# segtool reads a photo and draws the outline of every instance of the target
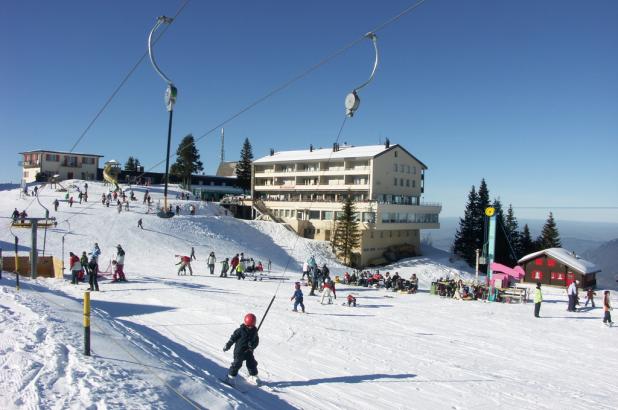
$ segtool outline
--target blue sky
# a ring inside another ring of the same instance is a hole
[[[618,222],[618,26],[618,1],[481,1],[429,0],[414,11],[378,33],[382,61],[374,81],[361,91],[362,103],[356,116],[347,122],[340,140],[356,145],[377,144],[386,137],[402,145],[428,165],[424,201],[443,202],[443,216],[461,216],[469,189],[485,176],[492,195],[516,206],[516,216],[544,219],[551,208],[558,219]],[[19,181],[18,151],[40,148],[68,151],[127,72],[146,50],[147,35],[159,15],[174,15],[183,1],[5,1],[0,19],[0,70],[5,98],[0,99],[0,182]],[[179,96],[174,115],[173,150],[185,134],[200,136],[253,101],[406,8],[412,1],[371,2],[367,1],[242,1],[208,2],[192,0],[156,46],[158,64],[177,84]],[[344,115],[344,96],[368,77],[373,59],[370,41],[360,43],[326,65],[226,125],[226,160],[236,160],[245,136],[251,140],[256,158],[267,154],[270,147],[280,150],[332,145]],[[168,122],[163,100],[165,85],[145,59],[75,150],[96,153],[124,162],[132,154],[148,168],[163,160]],[[214,173],[219,159],[219,132],[206,136],[198,145],[207,173]]]

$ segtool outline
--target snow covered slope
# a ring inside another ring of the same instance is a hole
[[[338,286],[336,303],[324,306],[303,287],[308,314],[292,313],[290,299],[303,260],[310,255],[333,268],[334,274],[341,274],[346,268],[335,263],[326,243],[298,238],[275,223],[234,220],[216,205],[197,202],[198,216],[181,215],[166,221],[146,212],[140,189],[129,213],[102,206],[98,197],[107,189],[99,183],[89,183],[90,203],[69,205],[63,201],[57,214],[50,203],[65,195],[44,187],[39,198],[59,220],[59,226],[39,233],[39,251],[59,256],[65,236],[65,253],[88,251],[96,240],[102,247],[102,270],[113,255],[115,246],[120,243],[126,251],[125,268],[129,283],[112,283],[107,279],[100,280],[101,292],[92,293],[93,319],[92,358],[81,356],[81,299],[86,286],[51,279],[23,280],[20,293],[14,291],[14,275],[5,273],[0,281],[0,400],[8,408],[207,408],[310,409],[509,408],[617,408],[618,384],[613,375],[618,364],[618,328],[603,328],[600,309],[566,313],[565,295],[547,290],[540,319],[533,318],[531,305],[508,305],[440,299],[424,291],[433,278],[468,274],[457,266],[449,265],[446,254],[430,249],[424,257],[408,259],[382,269],[408,276],[415,272],[421,279],[421,292],[413,296],[368,288]],[[256,356],[265,386],[242,393],[217,381],[224,376],[233,357],[221,349],[248,310],[256,313],[259,321],[275,293],[277,297],[263,324]],[[287,280],[242,281],[208,274],[204,259],[213,250],[219,259],[241,252],[262,262],[273,261],[273,275]],[[33,199],[20,199],[17,190],[5,191],[0,198],[0,213],[4,215],[28,207],[28,214],[41,217],[45,212]],[[177,276],[174,254],[189,254],[192,245],[197,253],[193,276]],[[9,245],[13,242],[8,219],[1,220],[0,243]],[[357,297],[359,307],[349,308],[340,304],[350,292]],[[14,229],[22,246],[29,247],[29,230]],[[137,219],[142,218],[145,230],[137,228]],[[191,202],[173,200],[185,207]],[[153,193],[156,203],[161,193]]]

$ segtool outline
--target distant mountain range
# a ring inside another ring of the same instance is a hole
[[[609,241],[594,249],[589,250],[581,254],[583,258],[593,262],[602,270],[602,273],[597,276],[598,288],[618,288],[618,266],[618,239],[613,240]]]

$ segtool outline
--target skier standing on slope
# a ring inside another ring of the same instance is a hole
[[[78,284],[78,275],[82,268],[80,262],[80,258],[72,252],[70,252],[70,258],[69,263],[72,276],[71,277],[71,284]]]
[[[196,260],[196,257],[194,247],[191,247],[191,251],[190,256],[191,260]]]
[[[324,304],[325,297],[326,298],[328,298],[328,304],[332,304],[332,298],[336,299],[335,286],[334,282],[329,279],[331,278],[326,278],[324,281],[324,288],[322,294],[321,300],[320,304]]]
[[[614,324],[613,323],[611,319],[611,314],[610,312],[614,309],[611,307],[610,300],[610,291],[605,289],[604,293],[604,297],[603,304],[604,314],[603,323],[610,327]]]
[[[235,272],[236,266],[238,265],[239,261],[239,255],[237,254],[231,259],[230,264],[230,269],[229,273],[231,274],[231,273]]]
[[[303,313],[305,313],[305,307],[303,303],[303,294],[301,289],[300,282],[296,282],[295,285],[295,290],[293,295],[290,299],[290,300],[294,300],[294,304],[293,309],[294,312],[297,312],[297,310],[299,304],[301,308]]]
[[[216,259],[214,251],[211,251],[207,259],[207,264],[211,275],[213,275],[216,261]]]
[[[59,203],[58,199],[55,199],[53,203],[54,207],[54,210],[57,212],[58,211]]]
[[[240,260],[237,265],[235,271],[236,269],[236,275],[238,280],[243,279],[244,281],[245,277],[245,265],[243,260]]]
[[[256,315],[249,313],[244,316],[244,322],[239,328],[234,331],[229,340],[224,347],[222,351],[228,351],[234,344],[234,359],[228,371],[228,381],[233,384],[240,368],[242,367],[243,362],[245,362],[250,375],[255,383],[259,383],[257,366],[258,364],[254,357],[253,352],[259,344],[258,330],[255,326],[256,322]]]
[[[115,268],[113,276],[113,281],[111,282],[116,282],[120,281],[125,282],[127,281],[123,270],[124,264],[125,252],[119,243],[117,246],[117,253],[115,261]]]
[[[227,277],[227,272],[229,268],[229,258],[226,258],[224,261],[220,262],[222,265],[221,271],[220,273],[220,277]]]
[[[535,291],[534,296],[534,301],[535,305],[534,312],[534,316],[539,319],[540,310],[543,299],[541,288],[541,281],[537,282]]]
[[[143,226],[143,222],[141,217],[140,219],[139,219],[137,224],[138,228],[144,229]]]

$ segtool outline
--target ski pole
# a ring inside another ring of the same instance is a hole
[[[272,298],[261,320],[257,328],[258,332],[263,323],[275,299],[276,295],[275,293]]]

